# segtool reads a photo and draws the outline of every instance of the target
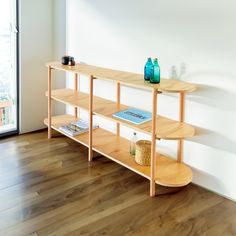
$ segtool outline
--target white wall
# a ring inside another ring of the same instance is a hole
[[[19,29],[20,35],[20,132],[23,133],[44,128],[43,120],[47,115],[47,100],[45,96],[45,92],[47,89],[47,69],[44,63],[60,58],[60,55],[64,55],[65,49],[65,0],[43,0],[39,1],[35,0],[22,0],[20,3],[20,25]],[[58,79],[54,86],[59,87],[64,85],[63,79]],[[54,107],[55,113],[63,112],[65,110],[60,106]]]
[[[235,28],[236,16],[235,12],[236,4],[233,0],[220,1],[206,0],[195,1],[181,0],[177,1],[165,0],[148,0],[144,1],[127,0],[123,1],[109,0],[68,0],[67,24],[68,52],[79,60],[96,65],[135,72],[143,73],[143,66],[148,56],[158,56],[161,68],[162,77],[176,77],[174,69],[180,79],[198,84],[198,91],[193,94],[187,96],[186,109],[186,121],[197,127],[197,136],[185,142],[184,161],[194,169],[194,177],[193,182],[232,199],[236,200],[236,126],[235,122],[236,114],[236,72],[235,68],[236,56],[236,32]],[[151,110],[151,96],[148,92],[122,87],[122,102],[131,105]],[[160,96],[158,109],[159,113],[177,119],[178,111],[178,100],[176,95],[165,94]],[[115,86],[106,82],[96,81],[95,88],[96,94],[109,98],[115,99]],[[176,155],[176,141],[162,141],[157,144],[163,152]],[[88,84],[86,78],[82,78],[81,89],[88,92]],[[110,123],[103,121],[103,125],[110,129],[115,129]],[[129,133],[123,128],[123,136]]]

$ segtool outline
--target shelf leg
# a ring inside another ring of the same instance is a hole
[[[93,157],[93,144],[92,140],[93,134],[93,77],[91,74],[90,79],[90,83],[89,100],[89,158],[88,158],[90,163],[91,162]]]
[[[118,81],[117,86],[117,108],[121,107],[120,106],[120,84]],[[116,126],[116,135],[119,136],[120,136],[120,123],[117,123]]]
[[[52,101],[51,97],[52,81],[52,69],[49,65],[48,70],[48,139],[51,139],[52,135],[52,130],[51,126],[52,122]]]
[[[153,197],[155,196],[155,182],[156,164],[156,123],[157,105],[157,97],[158,91],[155,89],[153,89],[152,98],[153,96],[152,113],[152,136],[151,153],[151,169],[150,174],[151,172],[150,181],[150,196]]]
[[[179,120],[180,122],[184,122],[185,116],[185,94],[184,92],[180,92],[180,96],[179,113]],[[177,157],[177,161],[181,163],[183,160],[183,152],[184,140],[182,139],[180,140],[178,140],[178,144]]]
[[[74,75],[74,88],[75,92],[78,92],[78,75],[76,72]],[[76,106],[74,109],[74,115],[77,120],[78,117],[78,109]]]

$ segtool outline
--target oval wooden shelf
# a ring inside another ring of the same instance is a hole
[[[133,158],[129,153],[129,141],[112,133],[100,128],[93,131],[93,150],[120,164],[133,171],[143,176],[148,179],[150,179],[150,167],[141,166],[136,163]],[[192,179],[192,170],[186,165],[175,161],[161,154],[157,153],[156,169],[155,182],[160,185],[168,187],[179,187],[184,186],[190,183]],[[52,128],[65,135],[65,134],[58,129],[62,124],[67,124],[76,119],[70,115],[63,115],[61,116],[56,116],[52,117]],[[89,133],[85,133],[74,137],[69,137],[74,140],[88,147]],[[47,118],[44,121],[47,126],[48,123]]]
[[[91,75],[102,80],[114,81],[129,86],[143,89],[148,90],[156,89],[160,91],[173,93],[184,92],[192,92],[196,90],[196,86],[192,84],[185,82],[171,79],[167,79],[161,78],[160,84],[152,84],[143,80],[143,75],[134,73],[121,71],[110,69],[94,66],[86,64],[77,64],[74,66],[65,66],[58,62],[51,62],[46,64],[49,67],[59,70],[87,75]]]
[[[118,106],[115,102],[98,97],[94,96],[93,99],[93,113],[95,114],[122,124],[142,132],[149,134],[151,134],[152,121],[150,121],[140,125],[136,125],[116,118],[111,115],[115,113],[129,108],[131,108],[122,104]],[[185,123],[172,120],[162,116],[157,116],[157,135],[156,133],[157,138],[162,139],[175,140],[187,138],[194,136],[195,130],[193,127]],[[52,99],[70,105],[81,108],[87,111],[89,110],[89,95],[85,93],[75,91],[71,89],[60,89],[58,90],[52,90]]]

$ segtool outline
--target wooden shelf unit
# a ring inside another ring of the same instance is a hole
[[[136,125],[114,117],[111,115],[117,112],[130,108],[131,107],[120,104],[118,106],[117,103],[112,101],[101,98],[102,97],[93,96],[93,114],[109,119],[142,132],[149,134],[151,134],[152,122],[150,121],[140,125]],[[174,140],[179,139],[188,138],[193,136],[195,131],[193,127],[182,122],[175,121],[158,115],[156,121],[158,125],[156,132],[156,139],[165,139]],[[89,110],[89,94],[84,93],[70,89],[60,89],[56,90],[52,90],[51,95],[52,99],[63,103],[69,105],[80,108],[87,111]],[[48,92],[46,92],[46,96],[48,96]]]
[[[196,89],[195,85],[188,83],[174,80],[162,79],[160,84],[152,84],[148,83],[143,80],[143,75],[97,67],[85,64],[77,64],[73,67],[62,65],[58,62],[47,63],[48,71],[48,91],[45,93],[48,98],[48,117],[44,122],[48,127],[48,138],[52,138],[51,128],[82,144],[89,148],[89,161],[92,161],[92,153],[95,151],[120,164],[150,180],[150,196],[155,196],[156,190],[156,183],[163,186],[170,187],[179,187],[184,186],[190,183],[192,179],[192,172],[190,168],[183,163],[183,138],[193,137],[195,130],[191,125],[184,123],[184,107],[185,93],[192,92]],[[113,117],[113,113],[129,108],[129,106],[120,104],[120,84],[128,86],[150,90],[152,91],[153,99],[152,121],[139,125],[135,125],[130,123]],[[151,135],[152,144],[151,153],[151,166],[141,166],[137,164],[129,153],[129,140],[120,137],[120,124],[130,127],[134,129]],[[101,128],[94,130],[90,129],[88,133],[83,134],[73,137],[69,136],[58,129],[62,125],[78,119],[78,107],[89,112],[89,123],[92,128],[94,114],[113,121],[117,124],[117,128],[116,135]],[[157,115],[157,100],[159,92],[174,92],[180,94],[180,101],[179,122]],[[93,83],[94,79],[99,79],[112,81],[117,84],[117,101],[115,102],[99,97],[93,95]],[[59,70],[74,73],[75,85],[74,90],[70,89],[64,89],[52,90],[52,70]],[[177,161],[156,152],[156,139],[163,139],[178,140],[178,152]],[[52,116],[52,100],[58,101],[73,106],[75,111],[74,116],[68,115]],[[89,75],[90,87],[89,94],[78,91],[78,74]]]
[[[150,167],[140,165],[136,164],[133,158],[129,153],[129,141],[123,138],[101,128],[99,128],[93,131],[93,150],[124,166],[150,180]],[[190,168],[183,164],[164,156],[165,155],[157,154],[156,164],[157,170],[155,177],[155,182],[161,185],[168,187],[176,187],[183,186],[187,184],[191,181],[192,177],[192,172]],[[52,128],[57,131],[88,147],[89,145],[89,134],[85,133],[77,136],[71,137],[59,130],[59,127],[64,124],[68,124],[72,121],[76,120],[75,116],[67,115],[63,115],[59,116],[52,116]],[[44,123],[48,126],[48,119],[44,119]]]
[[[192,84],[186,82],[175,80],[166,79],[162,78],[161,83],[157,84],[152,84],[143,80],[143,75],[134,73],[121,71],[105,68],[95,66],[86,64],[77,64],[74,66],[65,66],[58,62],[49,62],[47,64],[48,68],[79,74],[88,75],[92,75],[94,78],[116,82],[129,86],[149,90],[157,89],[158,91],[178,93],[179,92],[192,92],[196,90],[196,86]]]

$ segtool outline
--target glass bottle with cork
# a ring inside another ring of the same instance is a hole
[[[130,140],[130,154],[134,156],[136,151],[136,148],[137,136],[136,132],[134,132]]]

